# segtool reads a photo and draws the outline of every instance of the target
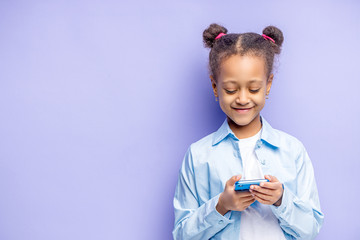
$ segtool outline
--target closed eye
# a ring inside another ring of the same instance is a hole
[[[225,90],[228,94],[232,94],[236,92],[236,90],[230,91],[231,90],[226,90],[225,88]]]
[[[250,90],[250,92],[254,93],[259,91],[261,89],[258,89],[254,90]]]

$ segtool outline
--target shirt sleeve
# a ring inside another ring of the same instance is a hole
[[[324,214],[321,212],[318,192],[315,180],[313,166],[306,150],[301,143],[301,150],[297,160],[297,164],[296,191],[284,184],[284,190],[281,205],[277,207],[273,205],[271,207],[272,211],[279,220],[281,228],[285,231],[288,239],[314,239],[318,233],[323,223]]]
[[[228,224],[233,222],[234,220],[229,219],[229,214],[222,216],[216,209],[217,202],[220,194],[217,195],[201,205],[199,204],[194,175],[193,158],[190,146],[186,153],[179,173],[178,180],[173,201],[175,216],[175,222],[173,232],[173,238],[176,240],[190,239],[194,240],[199,239],[209,239],[228,225]]]

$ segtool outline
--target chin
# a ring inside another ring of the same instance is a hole
[[[250,124],[255,119],[257,115],[256,116],[250,115],[252,116],[248,116],[238,117],[238,116],[230,118],[231,121],[235,124],[239,126],[246,126]]]
[[[245,126],[247,125],[252,121],[248,118],[241,118],[243,119],[235,118],[230,118],[233,123],[239,126]]]

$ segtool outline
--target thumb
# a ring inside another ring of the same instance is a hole
[[[271,182],[278,182],[279,181],[275,176],[269,175],[265,175],[265,179],[267,179]]]
[[[240,175],[236,175],[232,177],[227,181],[227,185],[233,187],[235,183],[236,182],[240,180],[242,176],[241,173]]]

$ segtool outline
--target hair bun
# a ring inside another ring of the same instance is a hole
[[[274,40],[276,45],[274,49],[274,51],[277,55],[278,54],[280,53],[282,44],[284,40],[284,37],[282,31],[278,28],[274,26],[268,26],[264,28],[263,33],[264,34],[268,36]]]
[[[221,33],[225,33],[225,34],[229,31],[224,27],[215,23],[212,24],[210,24],[210,26],[206,29],[204,30],[203,35],[203,42],[205,47],[208,48],[212,48],[215,42],[215,38]]]

